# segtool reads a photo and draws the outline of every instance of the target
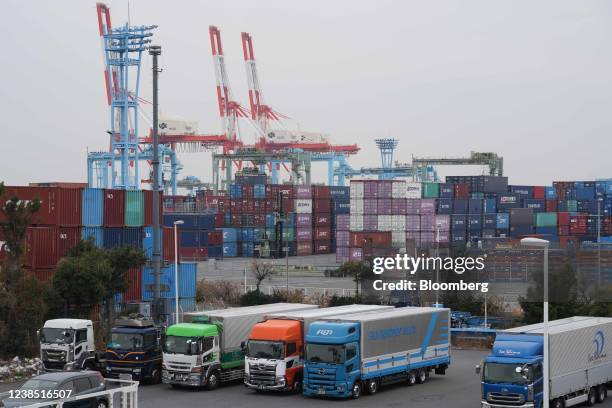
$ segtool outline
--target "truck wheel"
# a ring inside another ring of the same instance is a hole
[[[606,386],[602,384],[597,387],[597,391],[596,398],[597,402],[600,403],[604,401],[606,399],[607,395],[607,390]]]
[[[562,398],[558,398],[558,399],[553,400],[551,404],[551,408],[564,408],[565,404],[564,405],[564,401]]]
[[[426,382],[427,378],[427,371],[423,369],[419,369],[418,371],[417,382],[420,384],[422,384]]]
[[[218,381],[219,381],[217,372],[215,371],[213,371],[208,377],[207,382],[207,386],[208,390],[213,390],[217,388],[218,386]]]
[[[358,399],[361,395],[362,389],[361,383],[358,381],[356,381],[353,385],[351,393],[351,397],[354,399]]]
[[[591,406],[595,405],[597,397],[596,399],[596,396],[595,387],[591,387],[589,391],[586,403],[587,406]]]
[[[377,393],[378,389],[378,383],[377,381],[373,379],[374,380],[369,380],[367,384],[367,390],[370,395],[373,395]]]
[[[408,385],[410,386],[415,385],[417,381],[417,377],[415,372],[416,371],[412,370],[408,373]]]
[[[159,369],[155,368],[154,368],[151,374],[150,384],[157,384],[161,383],[162,379],[161,378],[161,372]]]
[[[96,408],[107,408],[109,405],[106,399],[101,399],[96,402]]]
[[[295,394],[301,394],[303,391],[303,386],[302,379],[300,378],[295,378],[294,380],[293,387],[292,389]]]

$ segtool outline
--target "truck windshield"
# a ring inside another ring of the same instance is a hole
[[[111,341],[108,345],[109,348],[114,349],[133,351],[140,350],[143,348],[143,336],[139,334],[129,333],[111,333]]]
[[[168,336],[167,336],[165,340],[164,347],[164,352],[169,353],[178,354],[182,354],[191,355],[192,347],[192,343],[197,345],[198,341],[197,337]],[[197,347],[194,348],[197,350]]]
[[[486,363],[484,367],[484,381],[487,383],[503,383],[524,384],[532,381],[533,373],[533,365],[514,364],[494,363]],[[522,369],[525,365],[529,370],[526,378],[519,372],[517,372],[517,367]]]
[[[247,353],[248,357],[255,358],[280,359],[283,358],[283,351],[284,347],[282,342],[260,341],[250,340],[248,343],[248,351]]]
[[[74,330],[70,329],[58,328],[43,328],[41,331],[41,342],[45,343],[68,344],[72,344],[74,337]]]
[[[311,343],[306,345],[306,361],[313,363],[324,362],[322,363],[341,364],[345,362],[345,345],[314,344]]]

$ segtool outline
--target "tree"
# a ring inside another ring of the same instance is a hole
[[[348,261],[341,265],[338,270],[344,276],[351,276],[356,285],[356,297],[360,296],[359,295],[359,288],[361,284],[365,281],[374,279],[375,275],[372,270],[368,263],[361,261]]]
[[[272,264],[267,262],[252,261],[251,266],[251,272],[256,281],[256,292],[260,293],[260,285],[264,280],[272,278],[276,273]]]

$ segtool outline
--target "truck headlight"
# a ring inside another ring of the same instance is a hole
[[[135,374],[140,374],[141,372],[141,368],[136,368],[133,370]]]
[[[528,394],[527,399],[528,401],[532,401],[534,398],[534,389],[533,384],[529,384],[527,387]]]
[[[284,376],[277,376],[276,379],[276,383],[279,385],[284,386],[286,384],[286,380],[285,380]]]
[[[201,373],[202,371],[202,366],[196,366],[198,367],[194,367],[191,369],[191,373]]]

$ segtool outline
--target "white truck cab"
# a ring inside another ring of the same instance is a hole
[[[54,319],[46,321],[43,327],[39,332],[41,357],[44,371],[68,371],[86,369],[97,369],[94,339],[93,324],[91,320],[77,319]]]

